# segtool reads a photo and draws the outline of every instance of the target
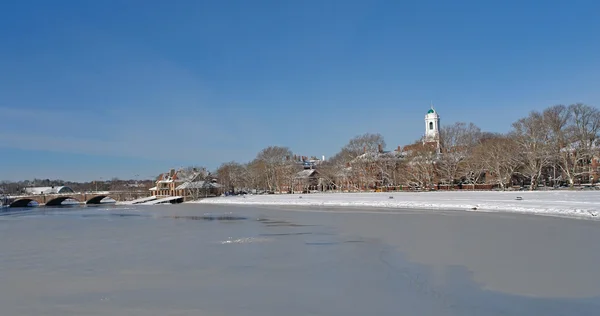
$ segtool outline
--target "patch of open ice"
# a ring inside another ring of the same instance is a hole
[[[238,244],[255,243],[268,242],[273,240],[269,238],[248,237],[244,238],[240,238],[236,239],[230,238],[226,240],[219,242],[222,244]]]

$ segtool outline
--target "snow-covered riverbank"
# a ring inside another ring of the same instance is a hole
[[[377,207],[403,209],[433,209],[527,213],[543,215],[566,216],[585,218],[593,218],[600,217],[600,191],[569,191],[517,192],[494,192],[490,191],[480,192],[462,192],[426,192],[370,193],[330,193],[275,195],[257,195],[237,196],[210,198],[192,202],[190,203],[215,204],[277,205],[361,207]]]

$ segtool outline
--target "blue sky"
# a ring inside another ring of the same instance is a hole
[[[423,134],[423,118],[432,100],[445,125],[457,121],[474,122],[486,131],[506,132],[512,122],[533,110],[556,104],[581,102],[600,107],[600,1],[493,1],[467,0],[444,1],[308,0],[303,1],[259,0],[202,1],[108,0],[40,1],[0,1],[0,179],[53,178],[80,180],[119,178],[149,178],[172,167],[199,165],[215,168],[223,161],[250,161],[260,149],[270,145],[289,146],[296,154],[333,156],[351,137],[367,132],[382,133],[390,149],[416,140]]]

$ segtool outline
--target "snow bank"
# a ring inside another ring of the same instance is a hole
[[[237,196],[210,198],[192,202],[190,203],[215,204],[272,205],[321,206],[356,207],[375,207],[405,209],[422,209],[459,210],[497,212],[512,212],[545,215],[590,218],[600,217],[600,191],[556,191],[528,192],[524,191],[514,192],[479,191],[471,192],[459,191],[461,192],[408,192],[386,193],[326,193],[304,194],[270,195],[257,195]]]

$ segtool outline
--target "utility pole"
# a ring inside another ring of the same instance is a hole
[[[135,196],[137,199],[138,195],[137,197],[138,187],[138,180],[139,174],[136,174],[134,175],[135,179],[135,187],[134,189],[136,193]]]

